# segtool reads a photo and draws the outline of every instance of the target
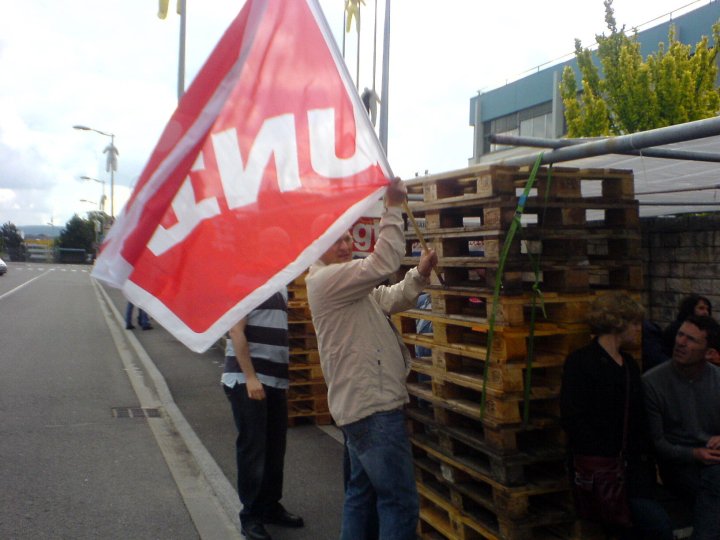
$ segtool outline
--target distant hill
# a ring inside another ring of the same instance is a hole
[[[24,235],[26,239],[31,238],[35,238],[39,236],[43,236],[51,238],[55,238],[59,236],[62,229],[62,227],[46,225],[28,225],[24,226],[16,226]]]

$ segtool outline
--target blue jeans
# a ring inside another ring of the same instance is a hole
[[[663,482],[676,496],[694,504],[693,513],[693,540],[720,540],[720,465],[703,465],[698,463],[680,464],[663,464],[660,469]]]
[[[139,325],[143,328],[149,326],[149,318],[146,312],[138,307],[138,312],[137,321]],[[127,304],[125,317],[126,327],[132,326],[132,318],[134,306],[132,303],[128,302]]]
[[[669,517],[664,508],[656,500],[646,498],[632,497],[628,499],[633,525],[632,529],[621,534],[621,538],[629,540],[673,540],[673,528]]]
[[[342,427],[346,440],[350,464],[350,476],[347,482],[340,540],[354,540],[371,537],[374,532],[366,530],[376,507],[379,523],[379,540],[415,540],[419,509],[418,495],[415,483],[411,448],[405,426],[405,416],[401,409],[380,412]]]
[[[231,404],[233,416],[238,434],[236,440],[237,485],[239,497],[243,505],[240,515],[241,522],[245,524],[262,520],[263,514],[275,510],[282,497],[287,430],[287,391],[263,385],[267,399],[255,400],[248,398],[246,384],[236,384],[232,389],[222,385],[226,395]]]

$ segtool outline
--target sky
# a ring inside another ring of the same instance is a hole
[[[110,198],[110,179],[103,151],[111,139],[98,133],[73,129],[76,124],[113,134],[119,157],[114,179],[115,215],[119,214],[177,103],[177,74],[180,18],[175,13],[175,0],[165,21],[157,18],[158,0],[3,0],[0,21],[0,223],[11,222],[18,226],[52,224],[61,228],[74,215],[98,209],[103,189]],[[516,0],[508,3],[483,0],[391,0],[388,158],[394,174],[404,178],[464,168],[472,154],[473,131],[469,124],[469,100],[479,91],[494,89],[542,67],[571,58],[575,37],[592,46],[596,34],[606,32],[603,0]],[[187,0],[186,81],[187,88],[245,1],[241,0]],[[629,28],[668,20],[670,11],[676,14],[705,5],[709,0],[654,0],[651,4],[634,0],[613,0],[617,22]],[[375,0],[365,0],[361,23],[359,89],[373,86],[373,37]],[[343,0],[319,0],[340,47],[343,40]],[[379,13],[375,87],[380,94],[383,15],[386,0],[377,0]],[[357,33],[345,34],[346,63],[354,78],[356,74]],[[100,181],[82,181],[84,175]]]

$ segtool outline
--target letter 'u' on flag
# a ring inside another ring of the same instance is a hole
[[[390,168],[316,0],[249,0],[234,20],[183,97],[151,155],[130,198],[107,237],[92,276],[123,291],[128,300],[141,307],[193,351],[204,351],[245,315],[308,268],[380,197],[391,176]]]

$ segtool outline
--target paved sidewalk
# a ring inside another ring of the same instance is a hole
[[[153,320],[154,329],[149,331],[136,330],[126,331],[137,339],[158,371],[180,413],[188,421],[187,438],[196,440],[190,444],[191,449],[199,449],[196,459],[216,477],[211,478],[227,511],[236,522],[239,503],[234,489],[236,474],[234,450],[235,430],[230,409],[219,382],[222,371],[223,351],[213,347],[201,355],[188,350]],[[285,472],[284,504],[290,510],[303,516],[306,524],[302,529],[285,529],[272,526],[267,527],[274,540],[335,540],[339,535],[343,495],[342,488],[342,448],[339,431],[335,427],[321,428],[311,424],[289,428]],[[104,288],[123,317],[126,302],[119,291]]]

